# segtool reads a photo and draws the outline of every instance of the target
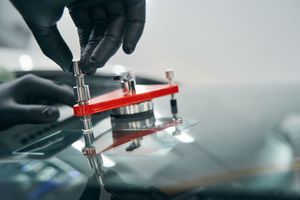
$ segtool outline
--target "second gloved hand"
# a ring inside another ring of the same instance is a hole
[[[73,57],[70,50],[60,34],[56,24],[60,19],[66,6],[68,7],[72,18],[78,30],[80,40],[81,52],[81,61],[80,65],[84,73],[93,74],[98,67],[103,67],[108,60],[115,54],[123,42],[123,49],[125,53],[130,54],[133,52],[143,32],[145,20],[146,5],[145,0],[10,0],[21,14],[31,30],[44,54],[61,66],[64,71],[68,72],[72,72],[72,61]]]
[[[77,0],[68,6],[69,8],[70,14],[74,22],[77,27],[80,41],[81,51],[81,61],[80,65],[83,72],[89,74],[93,74],[97,68],[103,67],[108,60],[115,54],[123,42],[123,51],[128,54],[131,54],[135,49],[144,29],[146,9],[146,5],[145,0],[101,0],[92,0],[88,1],[84,0]]]
[[[46,123],[55,122],[59,117],[59,111],[55,106],[51,106],[51,104],[56,103],[61,103],[66,104],[72,106],[75,101],[73,91],[71,87],[64,85],[59,85],[49,80],[45,79],[32,75],[26,75],[18,79],[4,83],[0,85],[0,130],[5,129],[17,124],[30,123]]]

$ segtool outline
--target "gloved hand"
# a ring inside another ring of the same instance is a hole
[[[59,85],[49,80],[45,79],[32,75],[26,75],[22,77],[15,80],[4,83],[0,85],[0,130],[5,129],[17,124],[28,123],[46,123],[55,122],[59,117],[59,112],[57,108],[48,104],[61,103],[66,104],[72,106],[75,101],[73,91],[71,87],[64,85]]]
[[[89,74],[93,74],[98,67],[103,67],[110,57],[115,54],[123,41],[123,49],[125,53],[130,54],[134,51],[137,43],[143,32],[145,20],[145,0],[10,0],[22,15],[35,37],[44,54],[61,66],[64,71],[68,72],[72,72],[72,53],[64,41],[59,32],[56,25],[62,15],[65,6],[68,6],[72,19],[77,27],[80,40],[81,50],[81,67],[83,72]]]

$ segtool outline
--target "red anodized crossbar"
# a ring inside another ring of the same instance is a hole
[[[143,102],[148,101],[160,97],[173,94],[179,92],[179,88],[177,84],[173,85],[165,84],[158,85],[136,85],[136,94],[129,95],[124,93],[122,89],[119,89],[103,95],[93,98],[89,100],[88,105],[81,105],[77,104],[73,106],[74,114],[76,116],[85,116],[94,114],[110,110],[129,105]]]

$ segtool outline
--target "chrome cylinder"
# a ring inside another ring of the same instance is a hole
[[[95,139],[94,137],[93,130],[94,129],[91,129],[87,130],[83,130],[83,134],[85,142],[85,146],[87,147],[91,147],[92,146]]]
[[[83,85],[85,86],[76,86],[74,87],[75,91],[75,93],[78,99],[78,103],[81,105],[85,105],[89,102],[87,102],[90,98],[89,86],[87,85]]]
[[[139,104],[134,104],[118,108],[111,111],[111,114],[116,116],[127,115],[131,115],[141,113],[154,111],[153,110],[154,107],[152,101],[145,101],[147,102],[137,103]]]

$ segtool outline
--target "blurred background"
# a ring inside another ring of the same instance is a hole
[[[163,78],[165,68],[175,68],[177,79],[190,86],[229,84],[247,84],[285,82],[300,82],[300,0],[147,0],[147,20],[144,34],[135,52],[130,56],[126,55],[120,50],[99,73],[111,73],[121,71],[125,68],[144,76]],[[9,1],[0,1],[0,65],[10,70],[47,70],[52,69],[61,70],[56,64],[43,55],[28,29]],[[79,58],[79,44],[76,30],[66,10],[59,26],[62,34],[72,50],[75,57]]]

